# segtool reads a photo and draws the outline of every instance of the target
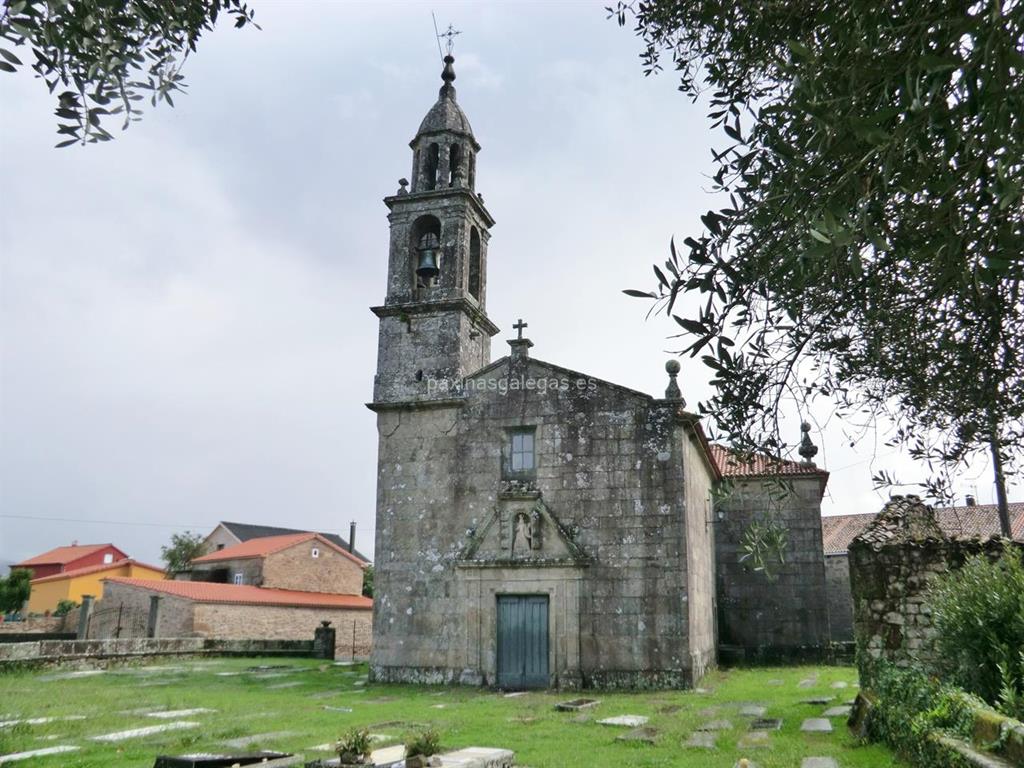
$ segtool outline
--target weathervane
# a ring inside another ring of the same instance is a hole
[[[454,45],[454,38],[463,32],[454,29],[451,23],[444,33],[440,33],[437,26],[436,17],[432,11],[432,16],[439,49],[439,54],[444,58],[445,53],[442,51],[440,42],[441,38],[446,38],[446,46],[447,56],[451,56]]]

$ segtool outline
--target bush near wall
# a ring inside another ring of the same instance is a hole
[[[883,741],[919,768],[970,768],[986,764],[971,757],[980,750],[994,754],[1014,765],[1024,765],[1024,724],[996,713],[980,698],[928,676],[913,668],[899,668],[883,662],[873,666],[873,689],[863,692],[854,719],[868,709],[864,722],[865,733],[872,741]]]

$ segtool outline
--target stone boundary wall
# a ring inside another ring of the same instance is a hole
[[[950,539],[937,527],[932,509],[911,496],[890,501],[867,531],[854,539],[849,548],[849,565],[854,616],[854,630],[858,651],[858,664],[862,681],[870,681],[873,662],[883,659],[901,668],[917,664],[927,669],[939,670],[939,657],[931,611],[927,601],[928,584],[935,576],[960,568],[969,557],[982,553],[994,558],[999,557],[1007,546],[1002,539],[994,538],[987,541]],[[1010,543],[1020,554],[1024,556],[1024,545]]]
[[[48,634],[60,633],[68,631],[74,631],[77,625],[67,621],[68,616],[31,616],[22,621],[10,621],[0,622],[0,634],[33,634],[37,633]]]
[[[139,638],[135,639],[115,639],[60,641],[40,641],[0,645],[0,671],[6,665],[152,657],[174,655],[214,655],[311,657],[313,653],[313,640],[256,640],[246,639],[230,640],[206,638]]]

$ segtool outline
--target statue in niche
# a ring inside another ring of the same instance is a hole
[[[512,548],[513,555],[520,553],[529,553],[533,548],[533,540],[534,536],[533,527],[530,517],[526,512],[520,512],[515,515],[513,525]]]

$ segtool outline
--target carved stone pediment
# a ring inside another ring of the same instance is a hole
[[[563,526],[544,502],[539,493],[501,493],[492,515],[484,527],[472,533],[458,560],[459,565],[470,567],[504,567],[513,566],[550,567],[583,566],[589,564],[590,559],[575,540],[575,532]]]

